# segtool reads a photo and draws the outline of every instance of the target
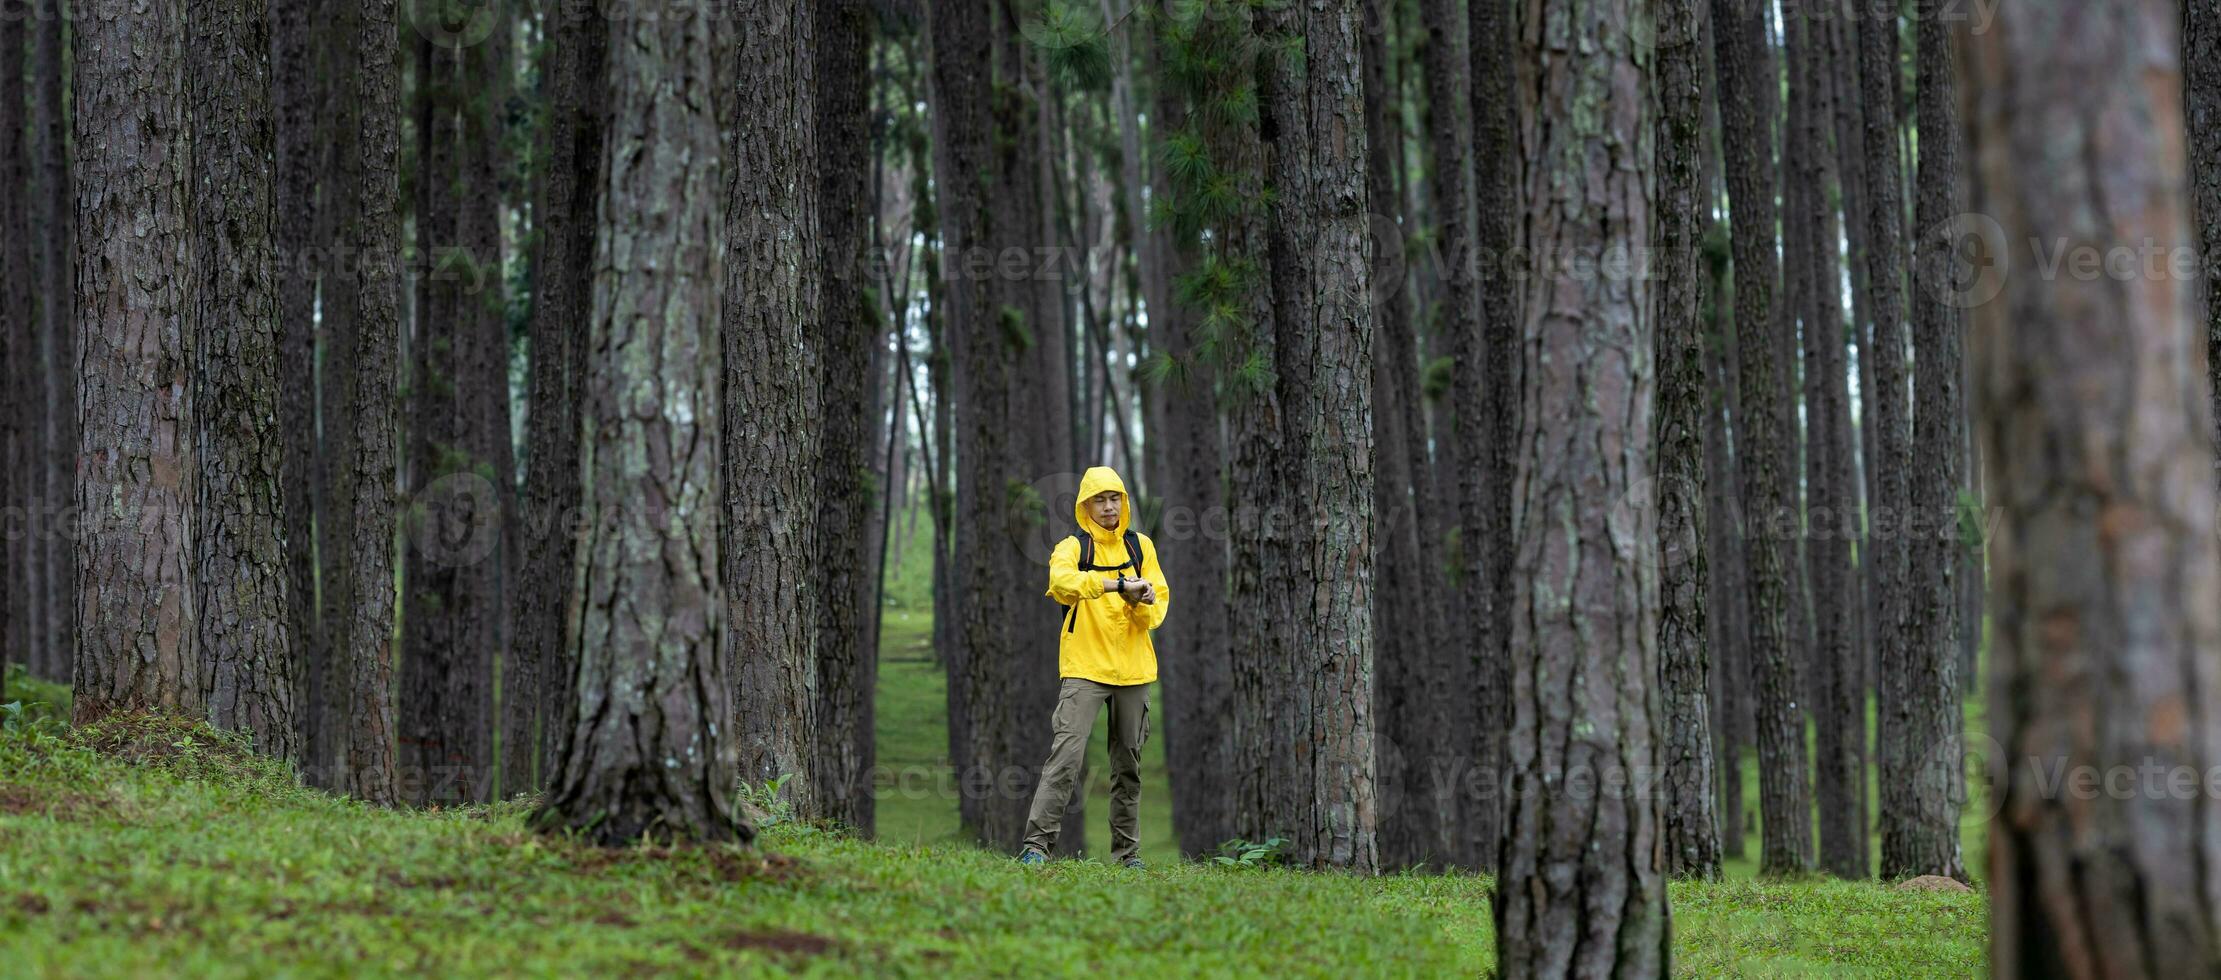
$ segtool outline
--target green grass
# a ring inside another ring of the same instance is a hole
[[[973,848],[949,844],[869,843],[787,823],[768,829],[761,848],[595,850],[526,832],[522,801],[433,812],[379,810],[295,786],[288,774],[207,728],[137,718],[74,732],[49,722],[0,733],[0,973],[15,976],[674,973],[761,975],[1059,975],[1145,969],[1165,975],[1480,975],[1490,967],[1489,881],[1470,875],[1376,877],[1170,864],[1135,873],[1084,860],[1028,869]],[[1672,890],[1677,965],[1684,974],[1932,976],[1980,973],[1984,911],[1980,896],[1904,893],[1869,884],[1677,883]]]
[[[9,692],[30,705],[0,737],[0,976],[680,973],[700,975],[1052,975],[1145,970],[1173,976],[1321,975],[1482,976],[1493,960],[1488,878],[1462,874],[1361,876],[1182,864],[1171,840],[1160,730],[1144,751],[1142,821],[1144,873],[1082,859],[1030,869],[962,842],[947,780],[944,685],[930,654],[930,589],[891,577],[878,692],[878,752],[885,771],[876,843],[788,824],[768,828],[758,850],[641,848],[605,853],[525,830],[526,801],[431,812],[378,810],[297,786],[288,774],[208,729],[148,721],[66,729],[68,689],[10,677]],[[1671,889],[1676,971],[1684,975],[1972,976],[1983,973],[1986,909],[1982,895],[1901,892],[1872,882],[1735,880],[1675,883]],[[1099,725],[1090,763],[1089,842],[1098,856],[1106,842],[1107,772]],[[930,543],[914,539],[906,555],[924,561]]]

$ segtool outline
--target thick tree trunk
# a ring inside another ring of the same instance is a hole
[[[269,5],[275,168],[274,204],[277,293],[277,436],[279,443],[279,501],[287,590],[287,632],[292,648],[296,717],[300,727],[299,750],[306,770],[314,775],[330,771],[323,685],[328,650],[318,605],[317,537],[325,522],[313,472],[323,452],[318,434],[317,313],[317,266],[312,253],[317,229],[325,220],[317,182],[327,150],[318,136],[317,76],[319,36],[309,0],[275,0]]]
[[[0,21],[0,133],[8,137],[0,143],[0,359],[0,441],[0,511],[8,515],[0,525],[0,557],[7,565],[0,572],[0,685],[4,685],[8,655],[19,650],[30,664],[41,658],[34,652],[31,626],[42,592],[36,514],[41,487],[34,464],[40,445],[35,433],[41,426],[40,385],[33,367],[40,319],[34,315],[30,224],[27,206],[30,175],[28,144],[20,138],[25,122],[26,20],[12,15]]]
[[[749,842],[755,831],[734,808],[732,701],[720,649],[726,602],[719,575],[721,361],[718,334],[723,278],[717,246],[721,209],[731,193],[720,172],[720,87],[729,55],[725,31],[760,26],[766,11],[752,4],[733,28],[704,17],[629,17],[610,20],[606,91],[610,132],[600,154],[596,245],[582,412],[583,502],[592,529],[577,556],[571,684],[577,699],[537,825],[578,832],[603,845],[622,845],[645,837]],[[745,103],[745,111],[795,126],[792,116]],[[776,44],[785,34],[755,34],[751,44]],[[806,84],[809,75],[789,73],[786,85]]]
[[[33,471],[43,475],[38,518],[43,559],[39,565],[44,605],[41,620],[52,625],[42,647],[25,653],[38,659],[41,675],[59,681],[70,676],[75,657],[76,541],[59,510],[76,499],[79,434],[77,350],[73,283],[75,201],[67,141],[70,126],[64,85],[66,56],[63,11],[59,0],[41,0],[30,26],[33,35],[31,124],[36,135],[37,192],[35,201],[40,371],[45,399],[45,458],[36,462]]]
[[[1371,356],[1372,324],[1367,253],[1364,125],[1357,3],[1341,1],[1259,10],[1259,35],[1300,47],[1301,57],[1266,58],[1259,87],[1264,175],[1277,196],[1266,213],[1271,315],[1250,331],[1244,355],[1265,366],[1264,391],[1248,392],[1238,407],[1234,484],[1283,515],[1334,514],[1333,520],[1268,521],[1235,530],[1232,606],[1257,612],[1257,627],[1235,634],[1233,652],[1237,795],[1245,837],[1284,836],[1292,865],[1374,871],[1377,867],[1373,737]]]
[[[1885,879],[1956,873],[1956,822],[1936,819],[1941,811],[1925,801],[1917,776],[1924,756],[1936,747],[1921,688],[1933,681],[1933,661],[1951,652],[1916,648],[1909,627],[1907,526],[1921,514],[1911,506],[1907,476],[1911,466],[1903,328],[1906,263],[1901,166],[1893,107],[1898,93],[1897,33],[1893,19],[1861,24],[1859,44],[1867,183],[1871,194],[1868,213],[1868,279],[1873,301],[1873,413],[1877,455],[1872,459],[1879,493],[1871,502],[1873,564],[1879,692],[1878,718],[1881,854],[1879,873]]]
[[[2207,298],[2206,350],[2209,386],[2214,392],[2213,412],[2221,425],[2221,302],[2215,302],[2211,271],[2221,259],[2221,0],[2181,0],[2185,107],[2191,165],[2189,174],[2199,244],[2207,275],[2201,278],[2201,295]]]
[[[874,827],[873,788],[869,781],[874,759],[873,705],[880,579],[866,530],[876,503],[873,483],[862,478],[880,435],[879,414],[865,411],[883,373],[870,370],[874,350],[884,345],[885,321],[873,300],[875,284],[866,280],[863,247],[869,240],[870,114],[871,81],[867,62],[872,40],[872,13],[864,0],[820,0],[814,6],[816,131],[820,143],[818,193],[824,328],[821,336],[823,383],[822,453],[814,481],[821,495],[817,517],[817,759],[814,764],[824,816],[869,835]],[[899,488],[881,483],[877,494],[899,494]]]
[[[467,558],[484,548],[484,557],[464,566],[466,593],[457,597],[477,612],[465,635],[479,648],[467,660],[476,703],[483,712],[475,721],[480,749],[467,766],[463,790],[481,799],[495,791],[496,737],[504,756],[529,742],[529,723],[515,727],[507,695],[497,716],[494,699],[496,660],[506,672],[513,633],[508,592],[512,585],[514,515],[517,483],[510,391],[511,356],[505,247],[501,223],[508,196],[507,107],[513,70],[510,41],[515,27],[496,6],[472,22],[488,24],[488,40],[465,48],[464,69],[469,100],[460,105],[461,184],[467,205],[462,211],[457,240],[472,264],[457,324],[465,341],[458,371],[465,397],[460,401],[463,447],[485,496],[471,501]],[[514,766],[519,772],[530,769],[529,757],[520,755]],[[518,702],[530,703],[528,691]]]
[[[1005,554],[1015,514],[1010,502],[1009,400],[1018,344],[993,305],[989,284],[962,272],[974,251],[988,246],[986,189],[994,173],[991,140],[991,84],[976,47],[990,35],[988,0],[934,0],[931,10],[935,174],[975,176],[938,182],[944,241],[943,276],[948,313],[944,326],[952,369],[956,474],[953,559],[949,603],[958,620],[951,638],[950,667],[961,681],[950,689],[963,714],[952,711],[952,740],[959,748],[960,813],[971,834],[990,847],[1014,852],[1022,835],[1031,770],[1040,759],[1020,749],[1038,741],[1042,732],[1016,732],[1025,691],[1011,634],[1019,607]]]
[[[1152,340],[1176,369],[1168,372],[1162,407],[1166,426],[1160,436],[1170,468],[1158,491],[1164,501],[1164,533],[1156,540],[1167,566],[1180,570],[1180,614],[1169,618],[1158,633],[1166,756],[1175,837],[1184,856],[1201,857],[1238,835],[1225,774],[1232,772],[1231,642],[1227,586],[1229,560],[1224,489],[1226,455],[1214,382],[1220,372],[1199,343],[1197,316],[1176,301],[1171,283],[1177,273],[1193,269],[1201,259],[1195,241],[1143,223],[1153,250],[1143,260],[1156,266],[1154,292],[1146,269],[1144,283]],[[1174,40],[1161,34],[1148,50],[1148,76],[1157,80],[1152,101],[1152,152],[1161,152],[1167,138],[1192,126],[1184,102],[1164,71],[1165,50]],[[1173,177],[1160,167],[1153,193],[1168,197],[1177,194]]]
[[[1433,746],[1458,746],[1435,715],[1439,693],[1466,689],[1424,662],[1444,654],[1424,636],[1421,594],[1423,572],[1411,502],[1412,478],[1406,440],[1414,437],[1405,429],[1402,403],[1420,393],[1398,388],[1394,371],[1399,359],[1414,359],[1411,304],[1403,288],[1404,272],[1401,194],[1391,160],[1401,141],[1391,131],[1387,106],[1397,101],[1387,89],[1385,35],[1388,25],[1380,0],[1366,0],[1365,24],[1377,26],[1363,37],[1368,196],[1375,212],[1369,215],[1377,346],[1373,366],[1376,535],[1373,558],[1377,576],[1372,615],[1376,670],[1373,716],[1381,721],[1375,744],[1380,812],[1379,843],[1381,866],[1395,868],[1442,863],[1447,859],[1438,839],[1449,829],[1435,810],[1429,779],[1437,770],[1430,762]]]
[[[1961,732],[1961,687],[1958,675],[1960,578],[1964,573],[1958,518],[1964,486],[1962,304],[1970,298],[1955,279],[1957,235],[1952,222],[1962,211],[1954,60],[1941,0],[1921,0],[1917,21],[1919,129],[1929,137],[1920,140],[1914,275],[1918,286],[1912,307],[1917,366],[1915,451],[1907,458],[1911,471],[1908,571],[1911,588],[1907,641],[1913,675],[1903,678],[1907,700],[1900,716],[1909,721],[1904,745],[1919,755],[1900,760],[1915,811],[1906,825],[1920,828],[1905,839],[1891,870],[1897,875],[1968,876],[1960,856],[1958,825],[1964,790],[1963,764],[1956,754],[1940,755],[1933,748],[1952,743]]]
[[[1520,419],[1520,290],[1504,269],[1480,277],[1478,330],[1461,333],[1452,340],[1456,374],[1454,452],[1444,455],[1455,460],[1463,569],[1458,604],[1473,624],[1470,675],[1476,679],[1470,757],[1478,778],[1459,778],[1468,811],[1462,822],[1467,834],[1465,864],[1484,870],[1495,870],[1503,813],[1502,791],[1507,774],[1503,737],[1509,726],[1509,668],[1513,583],[1513,516]],[[1519,156],[1514,116],[1514,27],[1509,6],[1497,0],[1476,0],[1469,5],[1476,255],[1507,256],[1520,241]]]
[[[2167,790],[2141,775],[2133,792],[2077,792],[2114,772],[2165,772],[2169,786],[2192,785],[2221,762],[2220,619],[2211,598],[2221,587],[2207,379],[2193,365],[2205,323],[2194,282],[2180,276],[2082,277],[2026,274],[2056,242],[2100,252],[2158,247],[2165,255],[2193,249],[2175,3],[2159,0],[2025,2],[1985,31],[1959,30],[1975,212],[1997,221],[1978,281],[2004,292],[1975,306],[1972,336],[1982,440],[2002,518],[1992,553],[1995,620],[1989,731],[2000,742],[1998,816],[1990,825],[1991,959],[1995,977],[2136,977],[2221,975],[2213,882],[2221,868],[2221,837],[2208,794]]]
[[[1602,793],[1602,788],[1669,763],[1661,749],[1659,556],[1655,536],[1625,537],[1619,509],[1652,480],[1652,306],[1645,277],[1578,276],[1539,260],[1524,281],[1522,418],[1511,676],[1510,782],[1495,906],[1499,971],[1513,977],[1654,977],[1667,975],[1670,957],[1663,805],[1656,793]],[[1523,10],[1520,78],[1532,89],[1519,122],[1529,157],[1525,243],[1535,256],[1631,254],[1648,246],[1654,209],[1649,56],[1624,28],[1639,14],[1637,0],[1616,0],[1581,8],[1529,0]]]
[[[1659,752],[1663,766],[1662,832],[1667,870],[1676,875],[1716,878],[1720,871],[1720,845],[1715,806],[1707,621],[1706,476],[1702,445],[1709,406],[1705,365],[1700,240],[1709,209],[1708,190],[1700,181],[1702,155],[1703,55],[1700,0],[1668,0],[1656,7],[1658,118],[1655,130],[1659,212],[1652,241],[1667,267],[1656,270],[1655,363],[1658,373],[1657,408],[1652,435],[1658,465],[1650,503],[1657,521],[1659,694],[1662,707]]]
[[[723,300],[724,399],[722,404],[725,520],[721,529],[741,780],[755,786],[791,775],[786,791],[802,816],[820,815],[820,779],[815,767],[818,636],[815,584],[822,329],[811,12],[800,0],[752,0],[739,6],[733,25],[736,110],[726,148],[725,242],[728,253]]]
[[[1775,181],[1772,151],[1778,77],[1762,10],[1733,0],[1712,0],[1727,178],[1732,217],[1739,404],[1734,435],[1748,527],[1745,535],[1751,666],[1760,762],[1760,801],[1763,830],[1761,872],[1793,875],[1811,868],[1812,834],[1804,719],[1787,607],[1794,598],[1788,573],[1795,542],[1785,516],[1794,514],[1792,496],[1793,426],[1785,415],[1779,370],[1781,320],[1773,302],[1777,284]]]
[[[336,275],[327,311],[344,304],[326,356],[326,376],[336,380],[327,396],[324,426],[330,452],[331,541],[337,551],[327,584],[326,626],[332,642],[333,725],[340,729],[336,788],[373,803],[390,804],[400,799],[395,780],[395,720],[392,706],[396,457],[396,380],[394,366],[400,347],[399,95],[398,40],[393,0],[366,0],[342,14],[330,72],[341,81],[333,99]]]
[[[592,304],[593,256],[602,176],[608,23],[596,12],[560,10],[546,21],[545,76],[546,122],[541,134],[539,198],[534,206],[535,238],[527,427],[527,469],[521,567],[511,594],[514,603],[512,661],[521,677],[519,698],[537,689],[539,767],[531,787],[548,783],[577,701],[566,616],[575,589],[572,569],[579,542],[569,521],[581,505],[579,415]]]
[[[1795,138],[1803,144],[1801,171],[1793,176],[1807,218],[1805,331],[1811,465],[1808,480],[1809,541],[1816,634],[1813,652],[1817,798],[1820,816],[1820,864],[1833,875],[1862,879],[1869,874],[1863,662],[1857,643],[1858,591],[1851,544],[1858,538],[1857,481],[1850,424],[1838,225],[1830,193],[1836,186],[1836,157],[1827,138],[1836,121],[1835,61],[1840,56],[1827,22],[1802,13],[1793,26],[1803,109]]]
[[[1745,810],[1741,773],[1744,751],[1753,741],[1748,700],[1750,642],[1742,484],[1730,437],[1739,414],[1736,384],[1728,228],[1715,207],[1724,190],[1724,167],[1718,99],[1707,97],[1700,108],[1704,115],[1700,183],[1704,193],[1703,294],[1705,329],[1703,354],[1708,390],[1704,435],[1706,507],[1707,633],[1712,656],[1715,762],[1723,857],[1743,858]],[[1714,22],[1706,11],[1700,25],[1703,91],[1716,93]]]
[[[493,517],[502,500],[495,482],[484,477],[472,407],[485,380],[477,373],[478,312],[488,256],[464,232],[474,213],[497,206],[475,182],[464,161],[476,152],[465,124],[481,78],[465,64],[483,59],[485,43],[465,46],[421,32],[416,34],[416,249],[424,267],[417,279],[408,431],[410,504],[403,518],[407,533],[398,750],[402,799],[419,805],[482,801],[491,787],[491,668],[494,610],[487,602],[494,590]]]
[[[1870,331],[1872,300],[1868,285],[1865,155],[1863,151],[1864,116],[1860,86],[1857,19],[1848,17],[1828,20],[1836,51],[1832,72],[1837,94],[1834,159],[1840,167],[1845,260],[1850,284],[1851,342],[1855,347],[1860,398],[1856,411],[1856,448],[1860,462],[1857,492],[1859,511],[1869,519],[1860,523],[1858,543],[1856,653],[1860,660],[1856,682],[1861,703],[1873,693],[1878,619],[1870,522],[1873,504],[1880,499],[1874,412],[1873,349]]]
[[[273,245],[273,138],[267,5],[259,0],[193,0],[188,11],[189,124],[193,132],[192,247],[196,259],[189,316],[194,415],[193,452],[198,464],[192,551],[204,698],[215,726],[250,734],[260,753],[289,762],[299,758],[280,481],[283,453],[278,421],[278,314]]]
[[[76,12],[76,141],[84,183],[100,192],[80,196],[78,217],[85,244],[77,262],[78,328],[81,341],[81,513],[78,628],[81,650],[74,669],[74,715],[81,725],[118,711],[161,710],[197,717],[205,711],[204,669],[198,655],[191,518],[200,478],[191,377],[192,290],[196,271],[189,225],[190,148],[185,77],[186,26],[182,2],[167,0],[138,11],[87,3]]]

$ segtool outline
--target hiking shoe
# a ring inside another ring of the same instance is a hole
[[[1048,859],[1044,853],[1035,849],[1027,848],[1017,857],[1017,862],[1022,865],[1040,865],[1048,863]]]
[[[1145,868],[1144,862],[1137,857],[1135,858],[1129,858],[1119,862],[1120,866],[1126,868],[1136,870],[1141,870]]]

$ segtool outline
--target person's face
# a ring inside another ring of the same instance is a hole
[[[1090,498],[1087,504],[1088,513],[1105,529],[1115,529],[1120,517],[1122,506],[1122,494],[1116,491],[1104,491]]]

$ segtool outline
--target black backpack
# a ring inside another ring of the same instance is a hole
[[[1127,561],[1117,565],[1094,565],[1094,550],[1092,534],[1070,536],[1078,539],[1080,552],[1076,569],[1083,572],[1119,571],[1123,574],[1126,569],[1132,569],[1137,577],[1142,577],[1143,557],[1137,530],[1128,529],[1123,536],[1124,545],[1129,557]],[[1070,633],[1075,629],[1077,604],[1065,608],[1066,632]]]

